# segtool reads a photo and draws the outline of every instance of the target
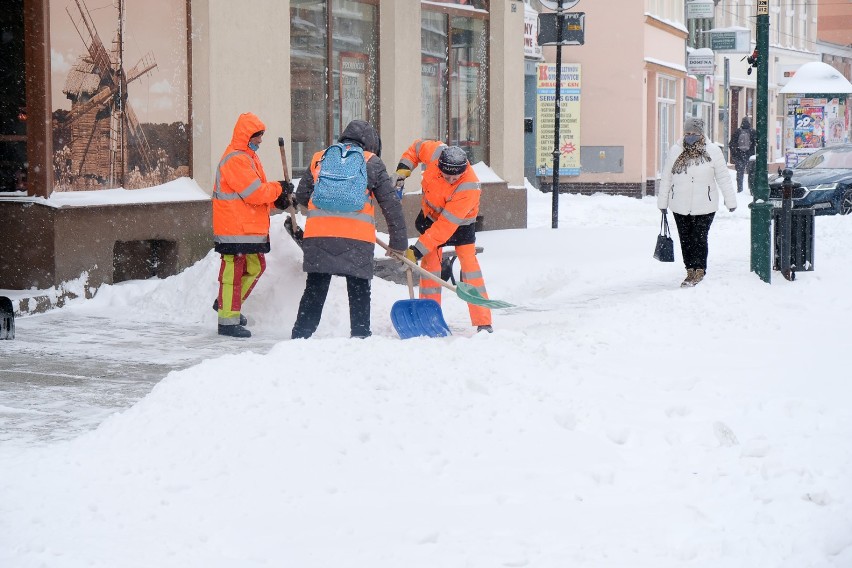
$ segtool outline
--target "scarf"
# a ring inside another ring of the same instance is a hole
[[[712,161],[705,147],[705,140],[703,137],[692,145],[684,144],[684,148],[682,152],[678,157],[675,162],[672,169],[672,174],[686,173],[688,167],[693,165],[697,166],[703,163]]]

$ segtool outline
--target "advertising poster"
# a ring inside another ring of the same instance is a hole
[[[823,111],[822,107],[798,107],[796,111],[794,133],[794,144],[795,148],[811,148],[815,149],[823,147]]]
[[[370,97],[368,91],[367,70],[369,58],[367,54],[348,52],[342,52],[339,57],[340,61],[340,133],[353,120],[358,119],[370,122],[371,120],[366,104]]]
[[[575,64],[562,64],[560,92],[559,172],[559,176],[580,176],[580,119],[581,87],[581,65]],[[537,72],[536,122],[538,126],[536,140],[536,176],[545,177],[553,175],[553,157],[555,134],[556,66],[552,64],[538,64]]]
[[[122,187],[132,189],[159,185],[179,177],[190,175],[190,143],[188,127],[188,74],[186,2],[182,0],[149,0],[144,3],[121,0],[92,4],[92,0],[74,0],[65,5],[50,6],[51,63],[51,96],[55,191],[92,190]]]

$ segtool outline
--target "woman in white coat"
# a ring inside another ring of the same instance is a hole
[[[660,189],[658,193],[658,207],[664,212],[671,208],[675,218],[687,275],[681,286],[686,287],[696,286],[704,277],[707,269],[708,241],[709,229],[719,205],[719,189],[723,196],[725,205],[731,213],[737,208],[736,195],[723,153],[716,144],[707,144],[704,134],[704,120],[697,118],[686,118],[682,143],[677,143],[670,149],[662,172]]]

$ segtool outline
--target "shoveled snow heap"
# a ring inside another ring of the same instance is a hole
[[[769,286],[749,272],[749,211],[743,202],[734,215],[721,211],[712,227],[708,276],[696,289],[679,289],[683,266],[651,259],[659,218],[653,198],[562,196],[559,230],[550,229],[550,196],[531,190],[529,229],[480,233],[482,265],[490,295],[522,307],[494,313],[495,334],[474,334],[464,304],[445,292],[443,307],[454,337],[399,341],[387,317],[393,301],[407,298],[406,288],[377,279],[373,286],[373,338],[349,340],[345,288],[335,279],[320,329],[312,340],[287,340],[303,284],[298,252],[275,217],[269,269],[245,308],[256,336],[281,334],[282,340],[267,353],[251,353],[252,342],[233,341],[230,352],[166,377],[138,404],[73,440],[39,448],[5,448],[0,459],[0,567],[156,567],[432,568],[439,567],[633,568],[852,567],[852,389],[846,356],[849,340],[852,222],[842,217],[817,217],[816,269],[789,283],[777,275]],[[112,287],[85,304],[87,310],[118,313],[131,305],[148,317],[182,318],[214,335],[215,315],[210,308],[218,259],[212,254],[177,277]]]

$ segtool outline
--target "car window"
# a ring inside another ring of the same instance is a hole
[[[810,156],[796,166],[796,169],[852,169],[852,147],[844,146],[846,147],[820,151]]]

